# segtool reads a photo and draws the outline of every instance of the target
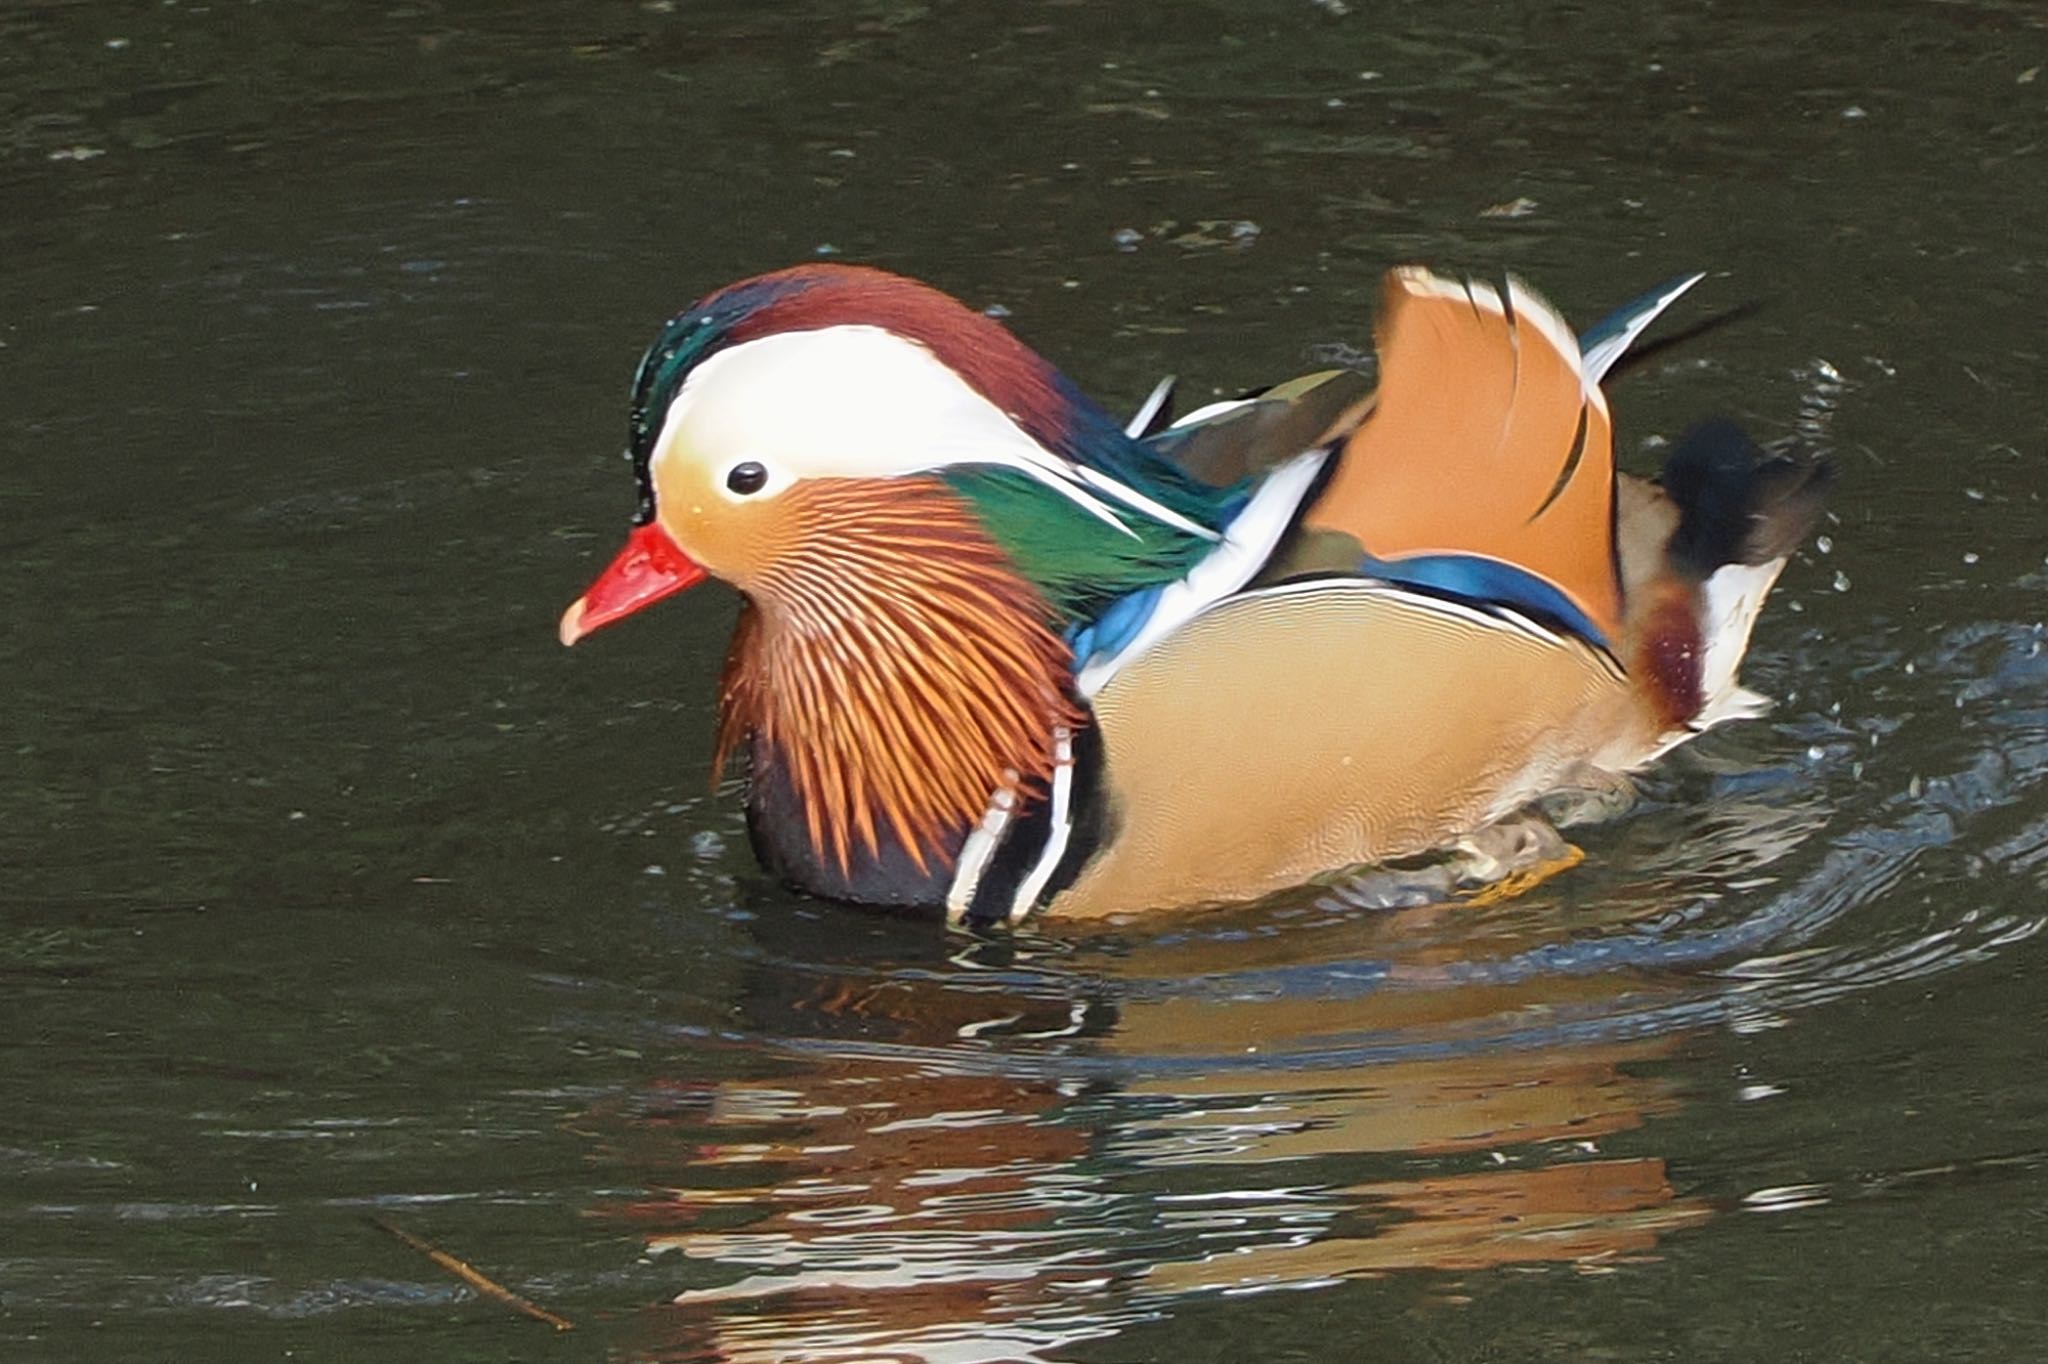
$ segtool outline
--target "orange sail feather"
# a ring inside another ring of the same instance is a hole
[[[1496,559],[1538,575],[1565,593],[1610,639],[1618,637],[1623,604],[1613,551],[1614,466],[1610,415],[1597,386],[1586,381],[1572,334],[1547,304],[1513,279],[1503,292],[1478,282],[1460,284],[1414,268],[1391,273],[1377,330],[1382,380],[1375,408],[1347,444],[1337,472],[1307,518],[1309,527],[1348,533],[1372,556],[1384,562],[1435,554],[1474,554]]]

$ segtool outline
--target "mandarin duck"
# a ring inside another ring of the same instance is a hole
[[[637,369],[628,425],[639,507],[626,547],[560,621],[564,644],[713,575],[744,595],[722,674],[715,771],[744,752],[748,834],[762,863],[799,891],[861,905],[943,908],[952,921],[1016,922],[1034,913],[1083,916],[1253,899],[1329,874],[1453,846],[1561,789],[1600,789],[1710,726],[1761,710],[1736,675],[1764,596],[1821,511],[1826,463],[1766,455],[1729,423],[1707,424],[1676,445],[1657,483],[1617,474],[1604,376],[1651,320],[1700,276],[1653,290],[1579,338],[1524,284],[1453,281],[1414,267],[1390,273],[1376,325],[1378,386],[1352,370],[1318,374],[1166,424],[1152,409],[1122,425],[996,321],[923,284],[872,268],[810,264],[726,286],[668,321]]]

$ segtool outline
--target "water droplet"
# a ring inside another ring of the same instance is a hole
[[[1831,536],[1821,535],[1815,539],[1815,548],[1821,554],[1825,555],[1831,553],[1833,548],[1833,542]]]
[[[659,864],[650,864],[643,869],[643,874],[653,877],[666,876],[666,868]]]
[[[1839,570],[1835,573],[1832,583],[1835,592],[1847,592],[1851,585],[1851,581],[1847,573]]]
[[[1120,252],[1135,252],[1144,240],[1143,233],[1132,227],[1121,227],[1114,232],[1111,239]]]

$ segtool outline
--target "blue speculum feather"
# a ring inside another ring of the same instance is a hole
[[[1165,587],[1161,584],[1130,592],[1110,603],[1093,622],[1071,628],[1066,635],[1077,667],[1083,667],[1096,658],[1114,655],[1134,639],[1156,608]]]
[[[1378,579],[1449,595],[1479,605],[1498,605],[1510,608],[1537,620],[1553,623],[1605,650],[1613,647],[1606,635],[1565,593],[1541,577],[1503,561],[1474,555],[1440,554],[1386,561],[1367,556],[1361,564],[1361,571]]]

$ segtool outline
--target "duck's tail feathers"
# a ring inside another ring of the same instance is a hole
[[[1719,569],[1701,585],[1700,626],[1703,645],[1699,664],[1701,709],[1690,719],[1690,727],[1697,732],[1727,721],[1757,717],[1769,711],[1771,699],[1740,685],[1738,673],[1762,605],[1787,561],[1782,558],[1755,565],[1729,564]]]
[[[1675,567],[1704,580],[1725,565],[1761,565],[1787,557],[1811,532],[1822,513],[1835,472],[1829,460],[1766,454],[1738,425],[1726,419],[1711,419],[1692,428],[1667,457],[1660,482],[1679,510],[1680,522],[1668,550]]]
[[[1719,419],[1699,424],[1680,441],[1666,461],[1661,479],[1662,500],[1676,519],[1663,550],[1661,570],[1643,593],[1635,619],[1633,660],[1670,721],[1694,732],[1728,720],[1760,715],[1770,703],[1739,684],[1739,669],[1763,603],[1791,554],[1819,522],[1835,472],[1828,460],[1766,453],[1734,423]]]

